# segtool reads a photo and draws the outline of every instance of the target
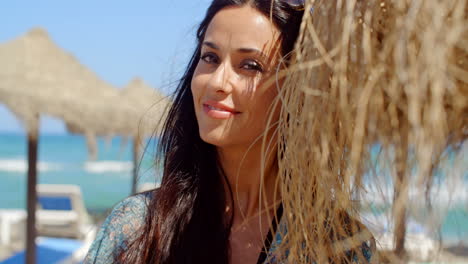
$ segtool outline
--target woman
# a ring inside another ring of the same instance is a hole
[[[280,195],[276,186],[277,162],[276,150],[278,137],[275,133],[275,122],[278,118],[277,86],[269,85],[282,61],[292,51],[298,34],[304,7],[294,1],[280,0],[213,0],[197,32],[198,44],[186,71],[175,93],[174,102],[168,114],[159,145],[164,170],[161,187],[153,192],[137,195],[121,202],[107,219],[100,231],[84,263],[265,263],[275,263],[274,256],[282,257],[269,247],[282,211]],[[275,236],[275,243],[281,238]]]

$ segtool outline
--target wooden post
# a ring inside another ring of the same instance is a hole
[[[408,157],[408,124],[403,121],[400,125],[400,142],[397,142],[396,147],[397,145],[395,156],[396,154],[396,179],[394,187],[394,203],[393,207],[394,219],[394,240],[395,244],[394,253],[401,259],[405,258],[405,239],[407,230],[406,223],[407,212],[408,192],[408,179],[407,175]]]
[[[136,194],[137,190],[138,170],[138,163],[140,159],[140,138],[137,134],[133,139],[133,161],[132,180],[132,186],[131,195]]]
[[[395,247],[395,254],[400,257],[404,257],[405,253],[405,249],[406,225],[406,217],[407,211],[406,204],[402,203],[395,203],[396,205],[400,205],[395,207],[394,216],[395,222],[394,220],[395,225],[394,229]],[[407,192],[407,190],[404,190],[406,186],[402,183],[407,180],[403,178],[404,174],[398,173],[397,177],[398,177],[399,187],[395,188],[394,193],[395,197],[406,197],[408,196],[403,192]],[[401,198],[397,198],[394,200],[403,199]]]
[[[35,122],[32,126],[28,132],[28,161],[27,184],[27,225],[26,232],[27,230],[26,251],[26,264],[36,264],[36,246],[35,242],[36,234],[36,215],[37,193],[36,189],[37,179],[37,165],[38,143],[39,118],[38,114],[35,118]]]

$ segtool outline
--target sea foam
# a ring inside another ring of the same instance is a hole
[[[84,170],[89,173],[96,173],[115,172],[127,172],[132,170],[133,166],[132,162],[128,161],[112,161],[108,160],[110,161],[96,161],[86,162],[84,165]]]
[[[27,161],[23,159],[0,159],[0,171],[5,172],[23,173],[27,172],[28,166]],[[61,170],[62,166],[56,163],[47,162],[39,161],[37,164],[37,168],[39,172],[56,171]]]

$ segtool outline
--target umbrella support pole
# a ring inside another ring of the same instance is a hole
[[[36,189],[37,179],[38,134],[38,128],[39,118],[40,117],[36,116],[36,124],[34,124],[28,133],[28,157],[27,190],[27,229],[26,252],[26,264],[32,264],[36,263],[36,250],[35,239],[37,235],[36,226],[36,215],[37,193]]]
[[[396,167],[396,177],[394,185],[394,201],[393,205],[394,223],[394,253],[401,259],[405,258],[406,251],[405,250],[405,241],[407,230],[406,222],[407,214],[407,207],[406,203],[408,200],[408,180],[407,176],[408,156],[408,142],[409,138],[408,125],[407,123],[402,122],[399,128],[401,132],[397,143],[399,146],[396,151],[395,155]]]
[[[138,170],[138,163],[140,159],[140,138],[139,136],[135,136],[133,139],[133,161],[132,180],[132,191],[131,189],[132,195],[135,194],[136,194],[137,190]]]

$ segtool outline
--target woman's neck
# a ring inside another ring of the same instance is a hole
[[[276,190],[275,185],[277,171],[276,156],[276,148],[268,152],[268,155],[262,154],[262,147],[260,142],[249,148],[235,147],[227,148],[218,148],[220,162],[233,193],[234,209],[235,216],[241,216],[248,218],[255,216],[260,212],[274,207],[274,202]],[[262,201],[258,200],[262,191]],[[227,191],[228,195],[227,200],[231,199]]]

